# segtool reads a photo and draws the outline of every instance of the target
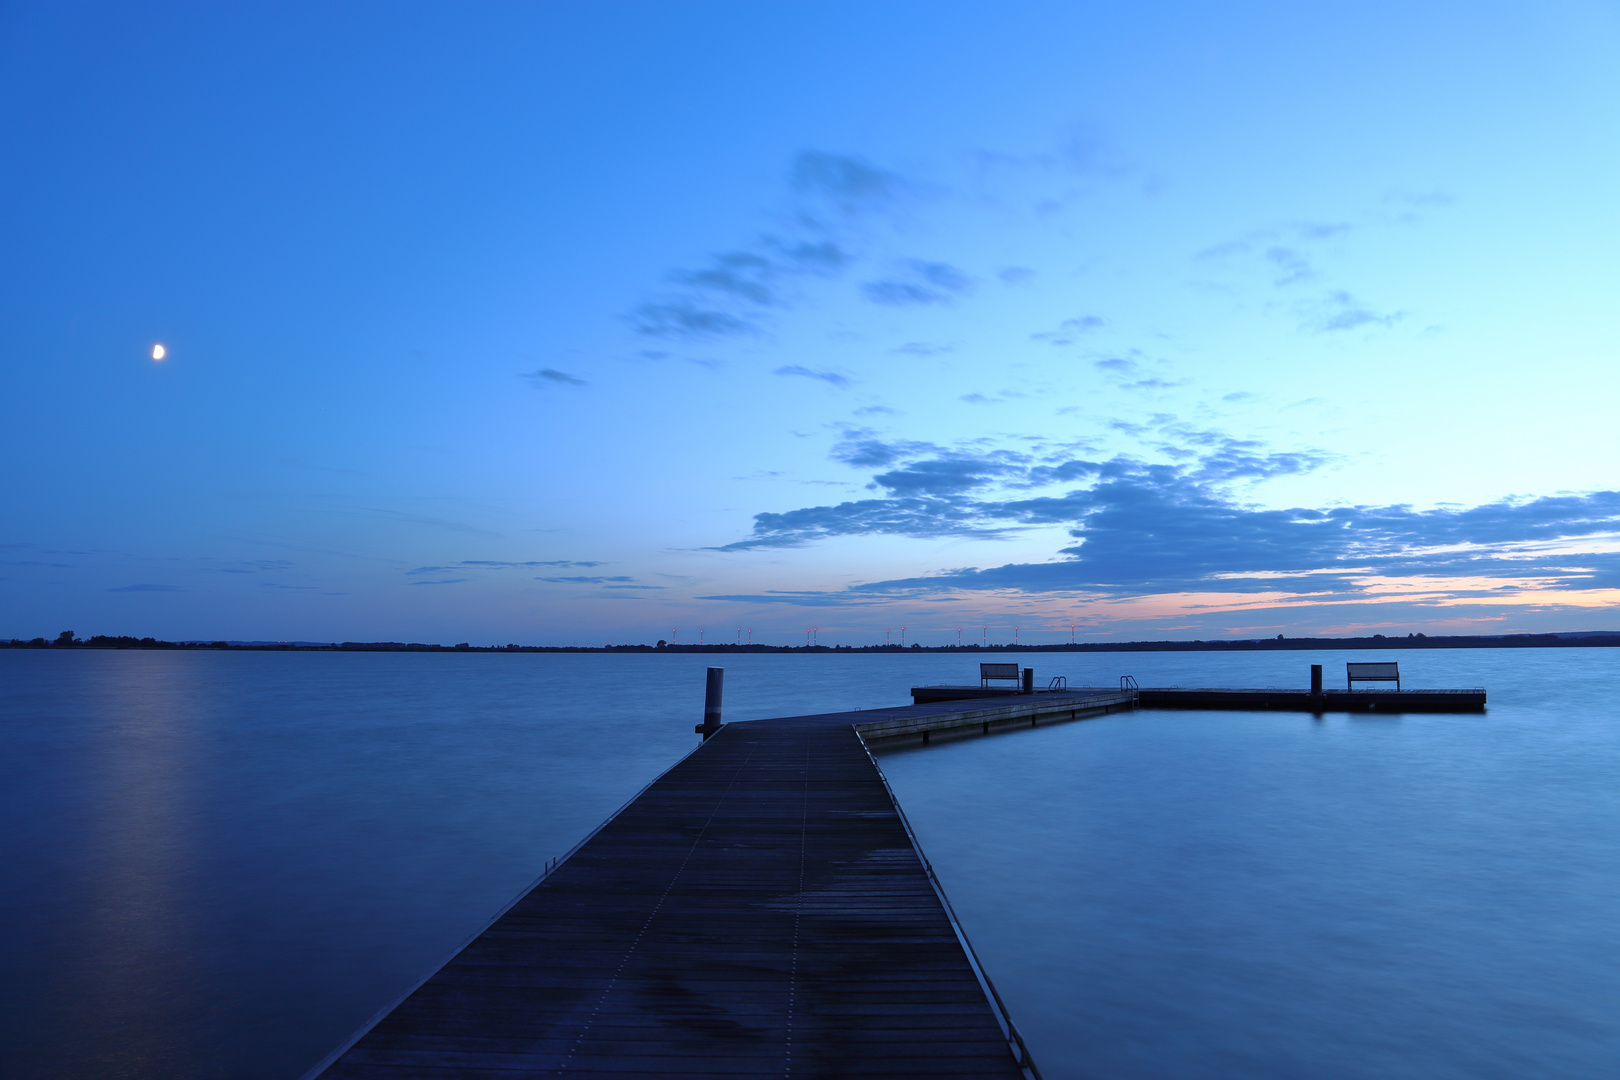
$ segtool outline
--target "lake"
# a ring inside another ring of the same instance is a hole
[[[1048,1078],[1607,1078],[1620,1074],[1620,744],[1614,720],[1620,649],[1414,651],[1396,654],[1408,686],[1488,686],[1487,715],[1371,715],[1150,711],[878,753],[882,765],[978,952]],[[687,655],[103,652],[0,650],[0,903],[4,920],[0,1076],[295,1078],[396,995],[437,966],[560,855],[693,746],[708,663],[726,667],[726,720],[903,704],[913,683],[973,681],[979,657],[942,654]],[[1106,686],[1130,672],[1144,685],[1305,685],[1313,661],[1342,674],[1345,659],[1390,659],[1388,654],[1273,652],[1258,654],[1016,654],[1039,674]]]

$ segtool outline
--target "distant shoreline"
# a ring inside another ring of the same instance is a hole
[[[1620,631],[1595,631],[1540,634],[1388,637],[1383,635],[1350,638],[1284,637],[1258,639],[1104,642],[1041,644],[956,645],[776,646],[757,644],[628,644],[603,646],[453,645],[395,642],[353,642],[331,643],[301,642],[163,641],[148,637],[98,635],[84,640],[13,639],[0,643],[0,649],[339,652],[612,653],[730,654],[735,653],[991,653],[1217,652],[1585,647],[1620,647]]]

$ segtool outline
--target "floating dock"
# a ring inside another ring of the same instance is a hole
[[[865,742],[1073,720],[1133,706],[1131,693],[1102,690],[929,704],[727,724],[632,800],[447,963],[307,1075],[331,1078],[513,1078],[543,1075],[738,1077],[1039,1077],[1020,1036],[981,969]]]
[[[1346,690],[1328,689],[1316,694],[1304,689],[1252,688],[1143,688],[1138,691],[1140,707],[1147,708],[1286,710],[1316,713],[1331,712],[1483,712],[1487,704],[1485,688],[1445,689],[1368,689]]]
[[[1487,703],[1485,688],[1443,689],[1328,689],[1316,694],[1307,689],[1271,688],[1211,688],[1143,687],[1134,691],[1139,708],[1282,710],[1309,712],[1483,712]],[[987,699],[1000,700],[1038,700],[1047,693],[1039,690],[1033,696],[1011,688],[945,685],[912,687],[913,700],[918,704]]]

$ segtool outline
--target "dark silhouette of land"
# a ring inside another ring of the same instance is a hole
[[[1185,640],[1088,642],[1047,644],[889,645],[776,646],[760,644],[675,644],[660,640],[653,644],[621,644],[598,646],[473,645],[469,643],[450,645],[382,641],[366,642],[163,641],[148,637],[99,635],[79,640],[72,631],[64,631],[55,638],[11,639],[0,643],[0,648],[65,649],[267,651],[465,652],[536,653],[693,653],[706,654],[761,653],[847,653],[1010,652],[1033,653],[1175,652],[1218,652],[1491,648],[1620,647],[1620,631],[1599,631],[1529,634],[1429,636],[1419,633],[1396,637],[1377,634],[1367,637],[1285,637],[1233,640]]]

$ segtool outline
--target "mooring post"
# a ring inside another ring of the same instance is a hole
[[[1033,668],[1024,668],[1022,671],[1022,693],[1027,694],[1034,694],[1034,672]]]
[[[1314,696],[1321,696],[1323,692],[1323,665],[1317,664],[1311,665],[1311,684],[1310,693]]]
[[[707,673],[703,722],[694,729],[705,740],[722,727],[721,715],[724,668],[709,667]]]

